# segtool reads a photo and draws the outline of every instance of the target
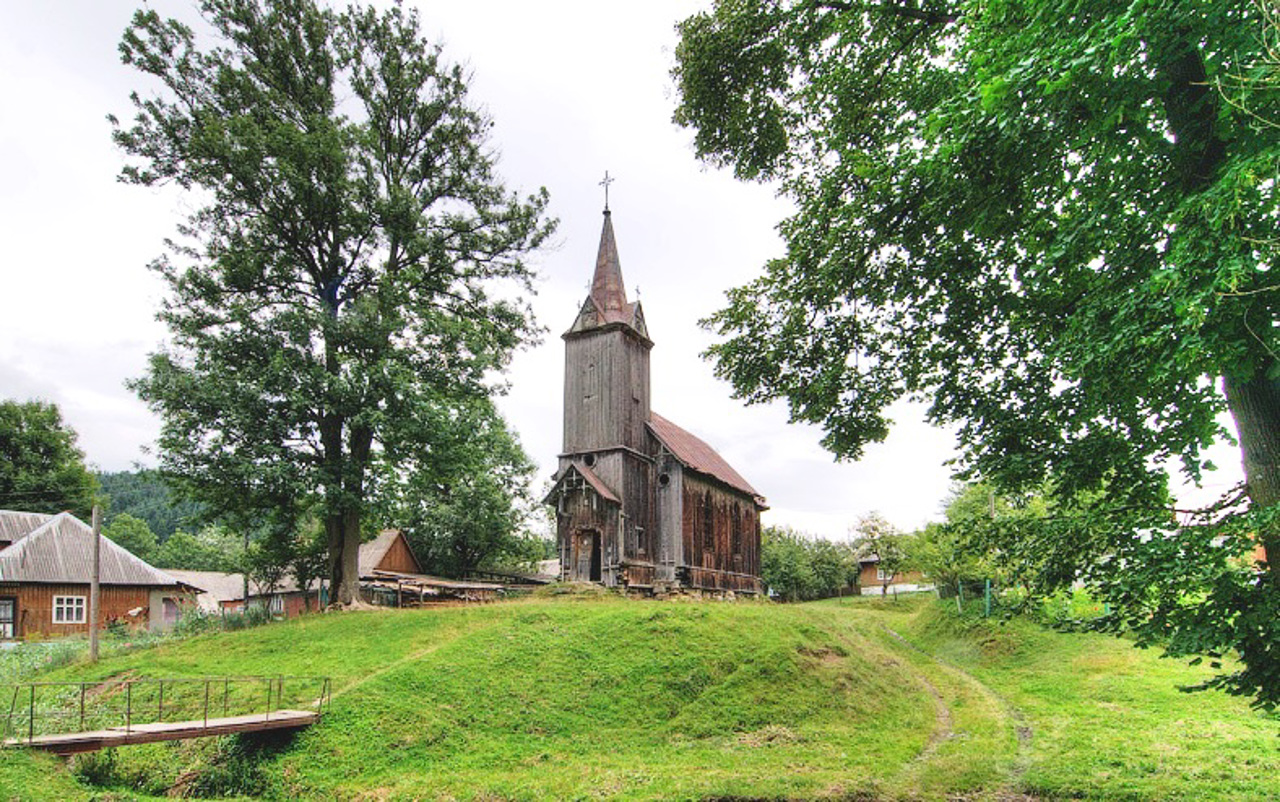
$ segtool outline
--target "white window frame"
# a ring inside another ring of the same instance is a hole
[[[82,624],[87,623],[87,609],[86,596],[53,596],[52,620],[54,624],[67,625]]]
[[[283,615],[285,610],[284,605],[284,598],[283,594],[277,593],[270,596],[269,607],[269,613],[272,615]]]
[[[877,566],[876,572],[877,580],[882,582],[887,580],[891,581],[893,576],[887,575],[883,567]]]

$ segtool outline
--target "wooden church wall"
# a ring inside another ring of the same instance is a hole
[[[759,524],[758,511],[753,500],[716,482],[708,481],[690,472],[685,472],[683,477],[682,528],[684,555],[692,587],[705,589],[759,591]]]

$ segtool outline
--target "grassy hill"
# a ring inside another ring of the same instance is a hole
[[[124,748],[66,765],[43,756],[7,752],[0,761],[0,799],[135,798],[168,793],[337,799],[794,798],[1009,798],[1075,796],[1110,798],[1254,799],[1280,793],[1277,723],[1222,695],[1181,695],[1172,686],[1196,679],[1195,671],[1108,638],[1047,632],[1029,624],[959,621],[933,603],[834,602],[805,605],[662,603],[571,597],[472,608],[318,616],[253,630],[206,636],[53,672],[46,679],[245,674],[328,674],[334,678],[333,705],[322,724],[288,741],[230,738]]]

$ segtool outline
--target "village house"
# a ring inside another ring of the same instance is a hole
[[[246,608],[244,574],[207,571],[167,569],[167,573],[182,582],[203,591],[197,598],[198,607],[207,614],[242,613]],[[299,587],[294,577],[287,575],[272,587],[263,586],[251,577],[248,584],[248,606],[265,606],[273,616],[291,618],[306,612],[316,611],[323,606],[320,583],[316,582],[306,593]]]
[[[640,303],[627,301],[610,212],[606,207],[592,287],[570,329],[565,334],[564,431],[559,467],[545,502],[555,506],[561,579],[659,593],[682,590],[760,594],[760,513],[767,508],[761,495],[708,444],[650,409],[650,351],[653,346]]]
[[[899,572],[889,575],[881,565],[881,559],[873,553],[859,559],[859,583],[861,595],[890,594],[932,590],[934,586],[920,571]]]
[[[92,528],[69,513],[54,515],[0,510],[0,640],[59,637],[88,631],[89,602],[94,536]],[[182,607],[193,603],[197,590],[171,575],[152,566],[103,536],[100,549],[100,610],[102,623],[120,622],[132,626],[144,626],[155,632],[170,629],[176,623]]]

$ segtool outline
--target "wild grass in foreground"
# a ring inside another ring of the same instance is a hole
[[[691,603],[566,598],[467,608],[316,616],[252,630],[204,636],[51,672],[43,678],[95,679],[121,675],[328,674],[334,678],[334,705],[322,724],[292,739],[229,738],[124,748],[59,769],[51,759],[9,752],[0,761],[0,799],[81,799],[104,792],[123,799],[167,795],[325,799],[686,799],[715,798],[1008,799],[1020,794],[1115,799],[1253,799],[1276,795],[1278,725],[1229,696],[1180,694],[1173,686],[1197,679],[1196,671],[1103,636],[1057,633],[1026,622],[973,622],[931,601],[843,600],[803,605]]]

